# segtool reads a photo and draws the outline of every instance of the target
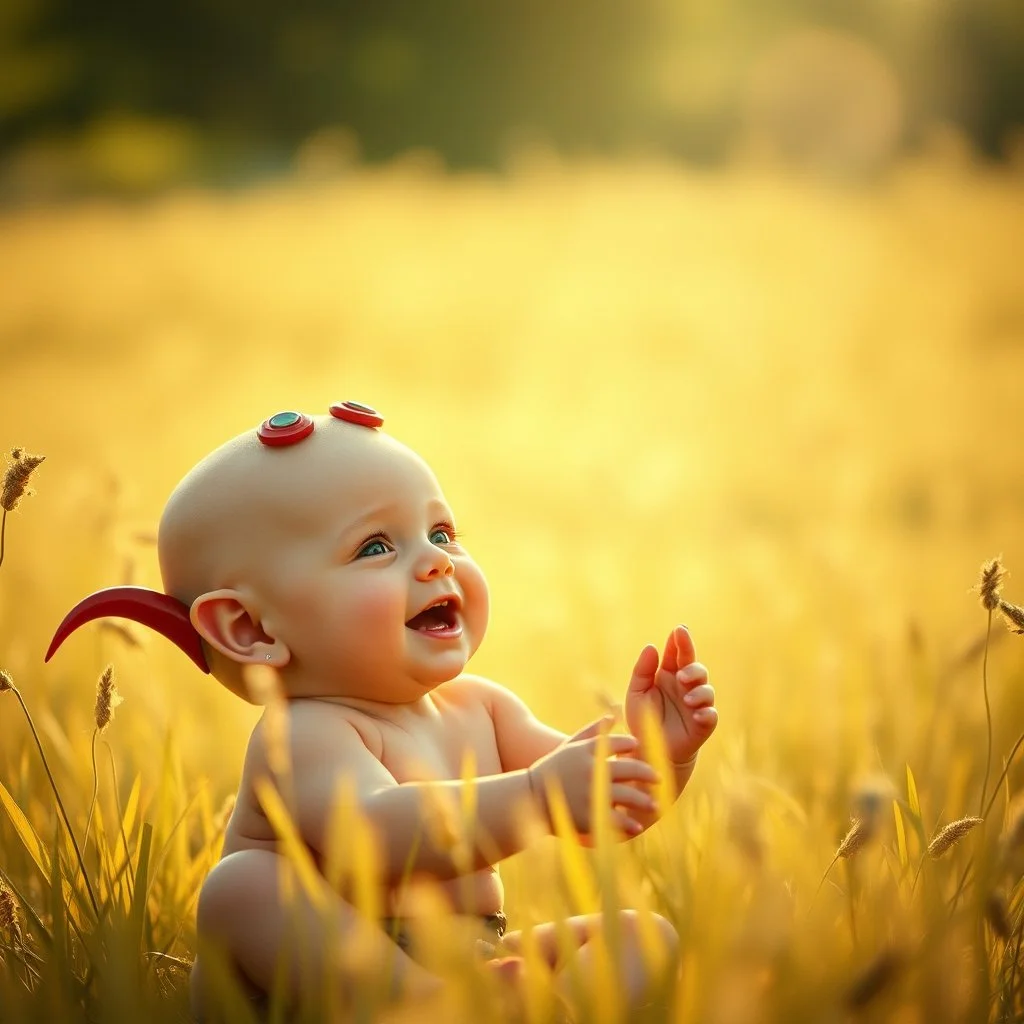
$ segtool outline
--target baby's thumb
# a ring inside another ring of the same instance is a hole
[[[616,717],[614,713],[606,713],[583,727],[569,738],[568,742],[572,742],[594,738],[603,733],[609,732]]]

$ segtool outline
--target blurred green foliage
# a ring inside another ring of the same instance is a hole
[[[805,123],[809,96],[822,107],[878,103],[878,75],[892,79],[881,112],[870,109],[859,119],[885,123],[883,152],[914,145],[935,122],[956,124],[983,152],[1001,156],[1024,118],[1024,9],[1019,0],[868,0],[855,4],[829,0],[562,0],[558,3],[479,4],[456,0],[374,2],[195,0],[153,6],[120,0],[4,0],[0,7],[0,163],[26,151],[67,153],[68,139],[86,139],[94,173],[114,162],[124,183],[142,185],[171,175],[230,180],[289,167],[305,141],[329,128],[333,158],[356,152],[372,162],[421,146],[436,152],[452,167],[500,165],[516,147],[534,140],[566,152],[658,151],[704,162],[726,158],[749,136],[752,117],[791,148],[792,122]],[[806,65],[788,60],[785,40],[800,29],[817,29],[820,55]],[[148,131],[148,156],[138,165],[120,139]],[[843,74],[851,45],[867,56],[840,86],[820,78]],[[766,90],[774,98],[767,116],[760,101]]]

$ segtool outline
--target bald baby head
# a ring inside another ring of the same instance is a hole
[[[247,669],[253,665],[273,669],[287,695],[401,704],[420,700],[430,689],[458,676],[482,640],[488,620],[487,580],[459,540],[454,515],[430,467],[410,449],[377,430],[383,421],[371,408],[343,402],[316,419],[291,412],[279,414],[216,449],[185,476],[169,498],[159,525],[158,554],[164,586],[163,595],[121,587],[91,595],[64,618],[47,657],[78,624],[108,613],[136,619],[164,633],[231,690],[248,700]]]
[[[277,447],[263,444],[254,430],[233,438],[198,463],[177,486],[166,504],[159,527],[158,550],[164,590],[189,605],[201,594],[220,587],[237,587],[264,567],[274,551],[322,517],[322,502],[331,495],[373,487],[378,465],[397,459],[425,465],[411,450],[386,434],[328,416],[313,417],[314,433],[294,444]]]

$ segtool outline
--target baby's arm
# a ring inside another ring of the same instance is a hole
[[[507,689],[487,679],[476,676],[463,676],[459,682],[463,688],[474,693],[490,714],[494,727],[497,750],[503,771],[512,772],[528,768],[567,740],[569,736],[539,721],[524,701]]]
[[[409,868],[443,879],[456,877],[466,871],[465,850],[456,851],[436,845],[424,823],[440,804],[447,803],[456,821],[465,785],[476,786],[475,814],[467,840],[471,870],[480,870],[521,850],[525,844],[517,824],[516,806],[534,800],[526,770],[475,779],[471,783],[455,780],[398,783],[368,747],[355,727],[342,717],[331,715],[328,723],[304,719],[292,723],[292,749],[295,814],[301,835],[313,850],[324,855],[331,809],[343,781],[354,787],[358,803],[379,836],[383,882],[396,885]]]
[[[492,720],[498,754],[504,771],[513,772],[532,768],[564,744],[575,745],[575,741],[585,737],[592,742],[601,733],[610,732],[615,716],[609,713],[590,723],[571,737],[539,721],[524,702],[509,690],[484,678],[464,675],[459,684],[472,693],[487,708]],[[609,738],[615,755],[610,760],[612,820],[627,837],[642,830],[641,822],[655,812],[655,805],[646,788],[658,779],[653,769],[632,750],[621,747],[621,736]],[[587,846],[592,842],[588,827],[579,828],[579,839]],[[583,794],[589,804],[591,783],[589,779]]]

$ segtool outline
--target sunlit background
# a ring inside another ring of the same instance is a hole
[[[926,757],[934,788],[920,797],[929,828],[976,805],[985,727],[979,656],[987,622],[974,590],[981,561],[1000,554],[1010,571],[1005,597],[1024,605],[1024,15],[1017,0],[839,4],[823,0],[522,4],[183,4],[164,6],[10,0],[0,10],[0,444],[46,455],[30,496],[9,519],[0,583],[0,663],[14,675],[70,778],[87,771],[94,679],[112,661],[125,699],[108,737],[126,776],[156,777],[167,741],[185,794],[205,785],[214,806],[234,789],[254,710],[226,693],[160,638],[93,625],[79,632],[46,668],[40,659],[63,612],[89,591],[124,581],[159,587],[152,537],[166,495],[190,466],[215,445],[287,407],[315,413],[346,397],[379,407],[389,430],[433,463],[492,587],[493,622],[473,668],[515,688],[550,723],[573,730],[622,693],[638,649],[685,621],[717,689],[722,721],[693,784],[713,817],[739,778],[758,777],[804,814],[776,821],[780,857],[820,876],[848,822],[848,796],[868,774],[905,786],[905,763]],[[1024,725],[1024,642],[994,623],[990,655],[997,766]],[[0,765],[24,773],[31,747],[11,706],[0,705]],[[704,855],[721,858],[721,833],[709,830]]]

